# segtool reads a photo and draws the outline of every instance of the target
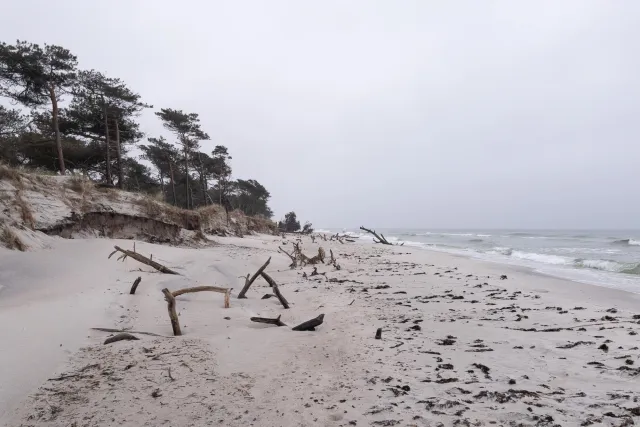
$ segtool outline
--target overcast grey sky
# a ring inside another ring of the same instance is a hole
[[[81,68],[93,68],[124,80],[157,109],[167,107],[198,113],[213,141],[203,144],[207,152],[220,143],[231,149],[235,177],[257,179],[271,191],[273,208],[278,218],[293,208],[301,218],[324,228],[341,226],[458,228],[640,228],[640,4],[637,0],[463,1],[375,1],[371,0],[275,1],[75,0],[8,0],[0,10],[0,40],[12,42],[16,39],[63,45],[78,56]],[[149,137],[166,133],[150,111],[140,119]]]

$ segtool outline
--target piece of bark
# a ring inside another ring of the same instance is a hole
[[[171,292],[165,287],[162,291],[165,296],[165,300],[167,301],[168,305],[167,307],[174,335],[174,336],[178,336],[182,335],[177,314],[175,308],[175,299]]]
[[[135,294],[136,291],[138,286],[141,281],[141,277],[138,277],[134,282],[131,288],[130,293],[131,295]]]
[[[382,335],[382,328],[379,328],[376,330],[375,339],[381,339]]]
[[[316,326],[318,326],[323,323],[324,315],[325,314],[320,314],[320,315],[313,319],[307,321],[293,328],[292,329],[292,330],[297,331],[314,331]]]
[[[139,338],[135,337],[135,336],[129,333],[123,332],[125,333],[120,333],[106,339],[103,344],[108,344],[124,340],[139,340]]]
[[[281,303],[285,309],[289,309],[289,305],[287,301],[281,293],[276,282],[267,274],[267,273],[263,272],[261,274],[264,279],[268,282],[272,289],[274,293]]]
[[[178,275],[180,274],[170,269],[135,252],[120,248],[119,246],[114,246],[116,251],[112,252],[109,258],[117,251],[122,252],[125,257],[130,257],[141,263],[148,265],[161,272],[167,274],[171,274]]]
[[[245,284],[243,288],[239,294],[238,294],[237,298],[240,299],[246,298],[246,293],[251,285],[270,263],[271,257],[269,257],[269,258],[261,268],[249,279],[245,281]]]
[[[250,319],[251,321],[260,323],[273,324],[279,326],[288,326],[282,322],[281,323],[280,317],[281,319],[281,315],[276,318],[272,318],[252,317]]]
[[[266,294],[260,299],[265,300],[263,299],[268,299],[272,297],[275,297],[275,295],[271,294]]]
[[[225,308],[229,308],[228,294],[229,294],[231,289],[227,288],[218,287],[212,286],[197,286],[199,287],[186,288],[172,292],[174,298],[187,293],[191,293],[205,291],[209,291],[214,292],[221,293],[225,294]]]

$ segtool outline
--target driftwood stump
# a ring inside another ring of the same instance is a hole
[[[271,257],[269,257],[269,258],[265,263],[251,278],[246,280],[243,288],[239,294],[238,294],[237,298],[240,299],[246,298],[246,293],[251,285],[270,263]]]
[[[287,325],[280,321],[281,316],[276,317],[275,319],[271,318],[253,317],[250,318],[251,321],[260,323],[273,324],[277,326],[285,326]]]
[[[115,251],[110,254],[108,258],[112,258],[110,257],[117,252],[121,252],[123,260],[127,257],[130,257],[144,264],[148,265],[161,272],[167,274],[171,274],[178,275],[180,274],[150,259],[135,252],[120,248],[119,246],[114,246]]]
[[[378,340],[382,338],[382,328],[379,328],[376,330],[375,339],[379,339]]]
[[[138,277],[134,282],[131,288],[130,293],[131,295],[135,294],[136,291],[138,286],[141,281],[141,277]]]
[[[178,315],[177,315],[175,307],[175,299],[171,292],[165,287],[162,291],[168,304],[168,311],[174,335],[174,336],[178,336],[182,335],[179,323]]]
[[[225,304],[224,308],[230,308],[229,296],[231,289],[227,288],[218,287],[212,286],[200,286],[198,287],[186,288],[172,292],[174,298],[187,293],[192,293],[204,291],[209,291],[213,292],[222,293],[225,295]]]
[[[267,273],[263,272],[261,274],[264,279],[268,282],[272,289],[274,293],[281,303],[285,309],[289,309],[289,305],[287,301],[281,293],[276,282],[267,274]]]
[[[319,316],[313,319],[307,321],[293,328],[292,329],[292,330],[297,331],[315,331],[315,327],[318,326],[323,323],[324,315],[325,314],[320,314]]]

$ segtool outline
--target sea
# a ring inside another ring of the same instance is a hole
[[[492,262],[528,267],[537,272],[580,282],[618,289],[640,294],[640,230],[454,230],[410,229],[376,229],[377,233],[382,233],[391,243],[403,243],[408,246],[450,253]],[[372,240],[372,236],[356,228],[344,229],[317,229],[318,232],[346,233],[363,240]]]

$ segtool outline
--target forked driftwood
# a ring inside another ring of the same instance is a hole
[[[313,319],[307,321],[293,328],[292,329],[292,330],[297,331],[314,331],[316,326],[318,326],[323,323],[324,315],[325,314],[320,314],[320,315]]]
[[[290,258],[292,262],[289,266],[290,269],[293,269],[297,267],[297,259],[294,255],[290,254],[280,247],[278,247],[279,251],[283,252],[285,254]]]
[[[287,301],[281,293],[276,282],[266,273],[265,272],[261,272],[262,277],[268,282],[272,289],[274,293],[281,303],[285,309],[289,309],[289,305]]]
[[[379,236],[374,230],[372,230],[368,229],[362,226],[359,228],[364,231],[373,235],[374,237],[374,243],[379,243],[387,245],[393,245],[393,244],[387,241],[387,240],[381,232]],[[401,245],[399,246],[404,246],[404,241]]]
[[[204,291],[208,291],[220,293],[224,293],[224,308],[230,308],[230,293],[232,289],[212,286],[199,286],[197,287],[186,288],[171,292],[174,298],[187,293],[191,293]]]
[[[271,257],[269,257],[269,258],[255,274],[249,279],[249,276],[247,276],[244,287],[238,295],[237,298],[240,299],[246,298],[246,293],[251,285],[270,263]]]
[[[121,252],[123,255],[119,259],[123,260],[127,257],[131,257],[137,261],[150,266],[159,271],[166,274],[171,274],[178,275],[180,274],[138,253],[129,250],[123,249],[118,246],[114,246],[115,251],[110,254],[108,258],[112,258],[110,257],[117,252]]]
[[[276,318],[272,318],[252,317],[250,319],[251,321],[260,323],[273,324],[280,327],[281,326],[288,326],[282,322],[281,323],[280,317],[281,319],[281,315]]]
[[[337,270],[341,270],[341,266],[337,263],[337,261],[334,256],[332,251],[330,248],[330,259],[328,263],[329,265],[333,265],[333,267]]]
[[[131,288],[130,293],[131,295],[135,294],[136,291],[138,286],[141,281],[141,277],[138,277],[134,282]]]
[[[168,304],[168,311],[174,335],[174,336],[178,336],[182,335],[180,327],[178,318],[175,307],[175,299],[171,292],[165,287],[162,291]]]

